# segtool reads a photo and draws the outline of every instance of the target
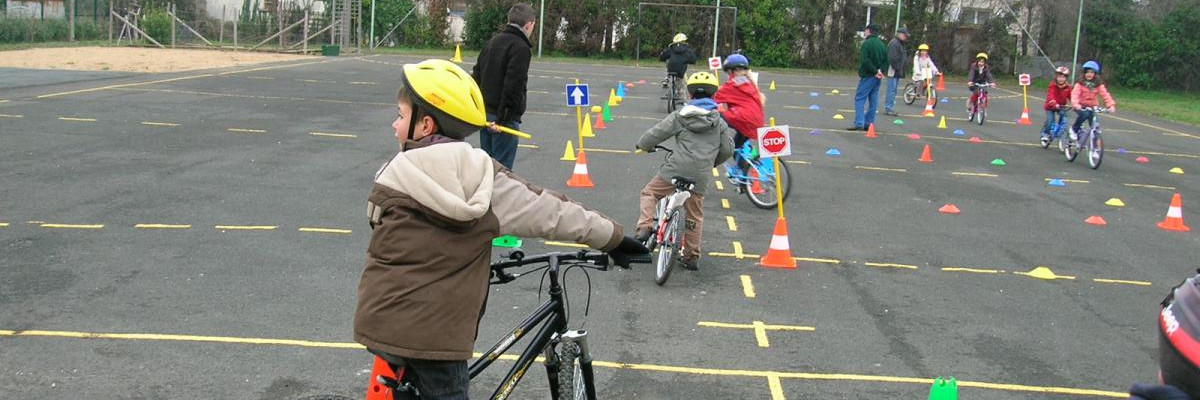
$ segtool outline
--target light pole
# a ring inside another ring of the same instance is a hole
[[[374,34],[375,30],[376,4],[379,0],[371,0],[371,11],[369,33],[369,48],[373,51],[375,47],[375,38]]]
[[[1078,55],[1080,38],[1082,17],[1083,9],[1083,0],[1080,0],[1080,4],[1077,22],[1077,30],[1075,39],[1074,52],[1072,64],[1071,69],[1072,73],[1071,77],[1071,81],[1075,81],[1075,76],[1077,68],[1078,62]]]
[[[900,26],[901,16],[902,0],[896,0],[896,8],[897,6],[896,15],[896,21],[894,29],[894,36],[898,35],[898,30]]]
[[[539,34],[538,43],[538,58],[542,58],[543,36],[543,28],[545,24],[544,17],[544,8],[545,0],[540,0],[540,8],[538,22],[537,21]]]
[[[713,45],[712,56],[717,56],[718,35],[720,8],[721,1],[717,0],[716,5],[716,13],[714,19]]]

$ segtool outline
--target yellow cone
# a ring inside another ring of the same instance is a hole
[[[461,45],[456,44],[456,48],[455,51],[454,56],[451,60],[452,62],[459,63],[463,62],[461,54]]]
[[[619,105],[617,98],[615,94],[615,89],[610,89],[610,95],[608,101],[608,102],[609,107],[615,107]]]
[[[1105,202],[1106,205],[1117,207],[1124,207],[1126,204],[1121,200],[1117,198],[1112,198]]]
[[[774,80],[772,80],[769,86],[769,90],[772,91],[776,91],[776,84]]]
[[[581,131],[580,136],[584,138],[594,138],[595,136],[591,127],[592,123],[591,124],[590,114],[584,114],[584,122],[581,127]]]
[[[845,117],[840,114],[835,114],[833,117],[833,119],[838,120],[845,119],[843,118]]]
[[[945,116],[942,116],[939,123],[937,127],[941,129],[947,129],[946,119]]]
[[[1018,274],[1027,276],[1038,279],[1049,280],[1062,279],[1073,280],[1077,278],[1075,276],[1057,275],[1047,266],[1039,266],[1028,272],[1015,272]]]
[[[1176,174],[1184,174],[1184,170],[1179,167],[1175,167],[1168,171],[1171,173]]]
[[[565,149],[564,154],[560,160],[563,161],[576,161],[575,151],[572,143],[569,139]]]
[[[831,90],[831,93],[834,94],[839,94],[840,92],[839,90],[835,89]]]

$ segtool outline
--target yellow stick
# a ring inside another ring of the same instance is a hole
[[[582,133],[583,125],[582,106],[577,106],[576,108],[577,126],[579,149],[582,150],[584,146],[583,138]],[[581,81],[577,78],[573,81],[575,81],[575,85],[579,85]]]
[[[501,132],[505,133],[525,139],[532,139],[532,136],[523,132],[516,130],[500,125],[495,125],[496,128]]]
[[[779,218],[784,219],[783,201],[782,186],[780,176],[781,178],[781,168],[778,155],[777,157],[773,157],[773,162],[775,174],[775,185],[777,197],[777,205]],[[771,126],[775,126],[774,118],[770,118]]]
[[[1028,110],[1028,102],[1027,87],[1029,86],[1022,86],[1023,90],[1024,108]]]

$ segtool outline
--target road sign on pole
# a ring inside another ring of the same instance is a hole
[[[791,155],[790,136],[788,126],[777,126],[763,127],[758,129],[760,156],[766,158],[778,157]]]
[[[589,89],[587,84],[567,84],[565,92],[566,96],[566,105],[570,107],[577,107],[590,106]]]
[[[1022,86],[1029,86],[1031,83],[1031,76],[1028,74],[1020,74],[1019,77],[1019,84]]]
[[[710,69],[715,70],[720,70],[722,65],[722,61],[720,56],[715,56],[708,59]]]

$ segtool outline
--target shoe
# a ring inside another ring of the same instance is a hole
[[[646,243],[650,237],[652,233],[651,229],[638,228],[634,237],[637,241],[642,243]]]
[[[1069,137],[1072,142],[1074,142],[1078,140],[1078,135],[1074,128],[1071,128],[1069,133]]]
[[[863,128],[858,126],[852,126],[845,129],[849,131],[854,131],[863,130]]]
[[[693,271],[697,271],[698,269],[699,256],[689,256],[681,259],[680,267],[686,270]]]
[[[1047,134],[1043,133],[1044,134],[1041,134],[1040,142],[1043,147],[1047,146],[1051,141],[1051,137]]]
[[[896,112],[892,110],[885,110],[884,115],[891,116],[898,116],[900,115]]]

